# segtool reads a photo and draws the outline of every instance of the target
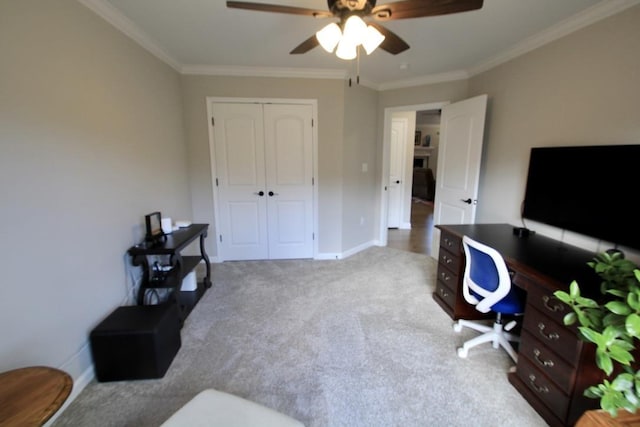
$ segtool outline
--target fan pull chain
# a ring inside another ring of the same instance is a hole
[[[356,46],[356,84],[359,85],[360,83],[360,75],[359,77],[360,71],[360,61],[359,63],[360,57],[360,46]],[[353,78],[349,77],[348,82],[349,87],[352,87],[352,79]]]
[[[356,82],[359,86],[360,80],[359,76],[360,72],[360,46],[357,46],[356,51],[356,61],[357,71]]]
[[[360,71],[360,61],[359,63],[360,57],[360,48],[358,45],[356,48],[356,84],[359,85],[360,83],[360,75],[359,77]],[[352,79],[350,76],[348,82],[349,87],[353,86],[352,85]]]

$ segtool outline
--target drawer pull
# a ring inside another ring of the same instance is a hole
[[[535,383],[536,379],[535,375],[531,374],[529,376],[529,381],[532,388],[539,393],[548,393],[549,391],[548,387],[544,386],[545,385],[539,386]]]
[[[443,259],[444,263],[446,264],[450,264],[454,261],[452,259],[445,255],[444,254]]]
[[[445,298],[449,296],[449,294],[447,293],[445,289],[441,288],[439,288],[439,291],[442,297],[446,297]]]
[[[535,359],[539,364],[545,367],[553,367],[555,363],[551,360],[541,360],[540,357],[541,353],[539,349],[535,348],[533,351]]]
[[[444,244],[448,247],[449,247],[453,246],[453,242],[449,239],[448,238],[444,238]]]
[[[441,274],[440,272],[440,275],[443,281],[448,282],[450,279],[450,275],[449,277],[446,273],[442,272]]]
[[[552,312],[556,312],[560,311],[561,312],[565,310],[564,304],[559,301],[558,301],[552,305],[548,305],[551,300],[551,299],[548,295],[544,295],[542,299],[543,300],[543,304],[548,310]]]
[[[548,340],[555,340],[559,339],[559,337],[558,333],[554,332],[552,332],[548,334],[544,332],[546,326],[544,323],[540,322],[538,325],[539,332],[541,336]]]

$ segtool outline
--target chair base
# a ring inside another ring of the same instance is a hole
[[[521,338],[517,335],[509,333],[499,319],[494,322],[492,326],[461,319],[456,322],[453,327],[455,332],[460,332],[463,327],[467,327],[484,333],[483,334],[465,342],[462,347],[457,349],[458,356],[462,358],[466,358],[469,350],[471,348],[490,341],[495,349],[502,347],[509,355],[514,362],[517,363],[517,354],[510,342],[519,342]]]

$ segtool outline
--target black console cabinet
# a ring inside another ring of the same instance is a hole
[[[132,258],[133,265],[142,266],[143,275],[137,297],[137,305],[144,305],[145,295],[149,289],[158,288],[173,288],[172,297],[176,303],[181,325],[207,289],[211,287],[211,269],[209,259],[205,249],[204,240],[207,236],[208,224],[193,224],[188,227],[179,229],[168,235],[158,242],[152,243],[142,243],[129,248],[128,253]],[[206,274],[203,280],[197,284],[197,289],[193,291],[181,291],[182,281],[203,260],[206,268]],[[171,270],[159,274],[150,262],[149,257],[168,254]],[[200,256],[183,256],[180,252],[199,237]]]

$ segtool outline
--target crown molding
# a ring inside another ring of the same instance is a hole
[[[118,11],[105,0],[76,0],[85,6],[101,17],[144,48],[177,71],[180,72],[181,64],[158,45],[158,43],[150,37],[134,23]]]
[[[491,58],[472,67],[467,70],[469,77],[479,74],[518,57],[544,45],[559,39],[569,34],[608,17],[623,11],[628,8],[640,4],[640,0],[605,0],[537,34],[526,39],[522,42],[515,45],[511,48]]]
[[[442,83],[446,82],[466,79],[470,77],[467,71],[461,70],[424,76],[408,79],[378,84],[376,88],[381,91],[404,88],[412,87],[431,84]]]
[[[235,66],[221,66],[199,65],[186,65],[181,67],[180,71],[182,74],[195,75],[210,75],[240,77],[263,77],[296,78],[335,79],[344,79],[348,76],[346,70],[334,69],[287,68],[269,67]]]

